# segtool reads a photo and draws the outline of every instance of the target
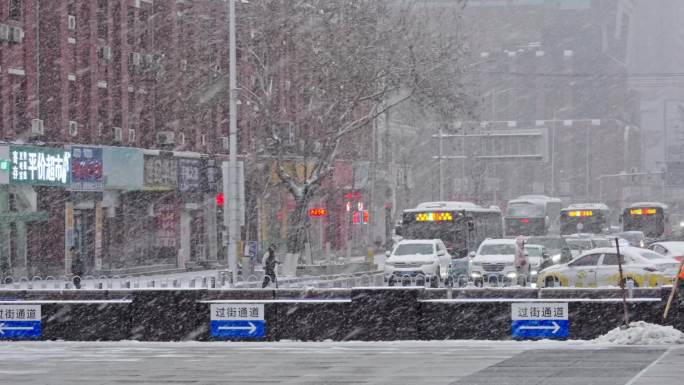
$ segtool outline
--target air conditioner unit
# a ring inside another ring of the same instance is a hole
[[[128,143],[135,143],[136,139],[136,130],[134,129],[129,129],[128,132]]]
[[[68,15],[68,29],[71,30],[75,30],[76,28],[76,17],[72,15]]]
[[[138,66],[141,64],[142,58],[141,54],[137,52],[131,52],[130,55],[130,64],[134,66]]]
[[[100,47],[99,50],[98,55],[100,59],[106,60],[110,60],[111,58],[111,48],[108,46],[102,46],[104,47]]]
[[[17,43],[21,43],[23,41],[24,33],[22,29],[18,27],[10,27],[10,32],[9,41]]]
[[[181,145],[185,145],[186,141],[185,134],[181,132],[180,134],[179,132],[179,144]]]
[[[123,138],[123,134],[122,129],[121,127],[113,127],[114,139],[114,141],[118,142],[122,142]]]
[[[9,41],[10,39],[10,28],[9,26],[4,24],[0,24],[0,41]]]
[[[78,123],[75,121],[69,121],[68,126],[68,132],[70,136],[76,136],[78,133]]]
[[[229,138],[227,137],[221,137],[221,146],[223,150],[228,150],[229,148]]]
[[[32,119],[31,122],[31,135],[33,136],[37,136],[44,135],[44,127],[43,120],[39,119]]]
[[[174,145],[175,143],[175,133],[172,131],[161,131],[156,134],[156,143],[159,145]]]

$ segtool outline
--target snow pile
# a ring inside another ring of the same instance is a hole
[[[642,321],[630,323],[629,328],[624,329],[617,327],[606,334],[595,339],[594,342],[601,343],[610,343],[624,345],[652,345],[675,344],[684,344],[684,333],[670,326],[665,326],[653,324]]]

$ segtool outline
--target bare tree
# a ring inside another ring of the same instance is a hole
[[[356,137],[367,135],[374,119],[389,109],[408,102],[433,110],[441,116],[449,116],[461,107],[461,61],[463,46],[454,17],[436,20],[424,2],[400,2],[371,0],[351,1],[302,0],[284,1],[273,0],[256,2],[244,21],[250,37],[242,40],[241,61],[247,66],[241,87],[241,99],[252,105],[262,145],[261,152],[273,159],[276,173],[295,201],[295,207],[289,218],[287,251],[294,254],[302,251],[309,224],[307,210],[323,179],[332,173],[334,161],[343,149],[346,139],[354,132]],[[300,176],[284,165],[295,158],[307,168]],[[448,28],[445,23],[453,23],[454,28]]]

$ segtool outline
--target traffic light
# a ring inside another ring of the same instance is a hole
[[[215,198],[217,206],[219,207],[223,207],[224,205],[224,194],[222,193],[218,193]]]

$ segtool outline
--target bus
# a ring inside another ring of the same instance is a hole
[[[590,233],[597,234],[606,233],[610,228],[610,222],[609,218],[610,210],[608,206],[602,203],[584,203],[580,204],[572,204],[561,210],[560,221],[560,235],[567,235],[581,233]]]
[[[561,199],[540,195],[524,195],[509,201],[507,207],[505,221],[505,232],[506,236],[515,236],[522,235],[533,236],[546,235],[551,231],[557,231],[558,227],[558,218],[560,214],[561,204]]]
[[[647,238],[658,238],[665,234],[669,221],[667,215],[668,208],[665,204],[657,202],[639,202],[630,205],[624,209],[621,218],[623,227],[623,231],[642,231]]]
[[[468,202],[444,201],[446,202],[427,202],[419,204],[416,208],[404,210],[402,216],[401,235],[406,239],[442,239],[453,258],[465,258],[470,251],[474,251],[485,238],[503,238],[502,211],[494,205],[487,208]]]

